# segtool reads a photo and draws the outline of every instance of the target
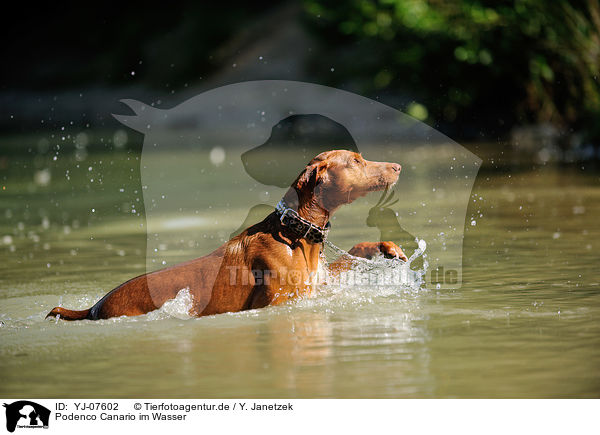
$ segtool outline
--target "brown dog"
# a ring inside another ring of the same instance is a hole
[[[48,315],[68,320],[90,319],[94,320],[126,315],[131,316],[144,314],[159,308],[166,301],[175,297],[181,289],[188,289],[194,301],[189,315],[200,316],[239,311],[279,304],[296,297],[311,294],[314,290],[322,243],[328,230],[329,219],[338,208],[370,192],[384,189],[397,181],[401,168],[400,164],[367,161],[360,154],[343,150],[323,152],[312,160],[292,185],[275,211],[259,223],[247,229],[207,256],[134,278],[113,289],[90,309],[75,311],[56,306]],[[392,242],[364,242],[355,246],[349,253],[369,258],[379,251],[388,257],[407,259],[401,249]]]

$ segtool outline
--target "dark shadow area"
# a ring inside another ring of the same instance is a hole
[[[247,173],[257,181],[263,184],[284,188],[289,187],[296,177],[311,159],[323,152],[336,149],[342,149],[359,152],[356,143],[345,127],[325,116],[313,114],[307,115],[293,115],[284,119],[275,125],[268,140],[263,144],[242,154],[241,158]]]

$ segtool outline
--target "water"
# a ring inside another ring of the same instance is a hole
[[[477,199],[468,210],[464,248],[463,287],[457,290],[431,288],[323,288],[319,296],[276,307],[195,319],[184,318],[185,292],[168,307],[141,317],[75,322],[44,320],[44,315],[57,304],[72,308],[87,308],[114,286],[146,270],[145,224],[136,154],[89,154],[84,162],[64,157],[53,167],[49,183],[43,160],[13,157],[3,171],[0,222],[0,362],[0,395],[7,397],[299,397],[466,398],[489,397],[600,397],[600,277],[598,267],[600,240],[600,186],[598,175],[575,168],[541,168],[516,171],[481,171],[474,189]],[[170,264],[190,258],[199,250],[226,237],[228,229],[244,219],[247,210],[230,205],[226,213],[217,208],[203,210],[203,215],[166,217],[166,226],[172,225],[163,251]],[[183,243],[188,228],[209,224],[220,236],[193,246]],[[335,242],[348,249],[352,231],[334,225]],[[418,193],[406,188],[400,195],[401,203],[418,201]],[[213,189],[227,189],[226,183],[216,180]]]

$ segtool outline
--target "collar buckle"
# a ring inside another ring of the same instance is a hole
[[[284,223],[283,221],[286,216],[291,210],[290,208],[285,208],[285,210],[281,213],[280,220],[280,221],[283,225]]]
[[[299,237],[314,243],[323,243],[327,236],[331,224],[328,222],[324,229],[303,218],[294,210],[288,207],[282,199],[277,205],[276,212],[279,217],[280,223],[293,231]],[[287,218],[287,222],[283,221]]]

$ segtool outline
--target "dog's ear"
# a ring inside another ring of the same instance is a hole
[[[294,186],[297,190],[314,189],[323,179],[326,173],[328,165],[326,162],[320,161],[306,167],[304,171],[300,175],[295,182]]]

